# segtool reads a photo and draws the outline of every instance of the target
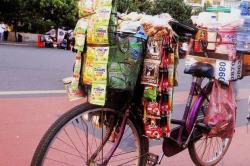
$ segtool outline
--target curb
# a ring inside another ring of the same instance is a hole
[[[0,42],[0,45],[14,46],[20,46],[33,47],[37,47],[36,44],[37,43],[25,43],[11,42]]]

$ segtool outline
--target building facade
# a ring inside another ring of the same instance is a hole
[[[219,6],[234,7],[232,8],[238,7],[241,1],[242,0],[183,0],[187,3],[193,6],[202,6],[200,7],[204,6],[204,4],[208,1],[214,6]]]

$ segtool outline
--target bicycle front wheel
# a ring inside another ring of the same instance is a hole
[[[100,108],[100,107],[88,104],[83,104],[74,108],[60,117],[50,128],[43,137],[38,146],[33,157],[31,165],[34,166],[54,166],[71,165],[78,166],[89,165],[87,166],[106,165],[112,166],[119,165],[144,165],[146,160],[148,144],[147,140],[143,136],[143,128],[137,124],[133,118],[129,117],[127,121],[123,136],[116,150],[111,157],[108,163],[105,162],[110,151],[115,145],[122,118],[118,112],[109,108]]]

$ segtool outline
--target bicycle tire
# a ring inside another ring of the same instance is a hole
[[[93,105],[86,103],[73,108],[69,111],[64,114],[56,121],[52,125],[47,131],[44,135],[36,149],[31,162],[31,166],[45,166],[44,162],[44,158],[45,158],[47,154],[51,144],[54,143],[55,139],[57,139],[58,136],[57,136],[64,126],[65,126],[75,118],[82,115],[87,112],[92,112],[89,110],[99,109],[103,109],[103,108]],[[143,128],[133,116],[129,116],[129,117],[127,121],[127,125],[131,125],[131,131],[132,129],[138,142],[138,149],[139,155],[137,165],[141,166],[146,164],[146,160],[148,151],[148,140],[144,137],[143,136],[144,133]],[[118,145],[121,146],[122,142]],[[90,165],[86,163],[85,163],[85,165]],[[113,165],[108,163],[107,165]],[[63,164],[58,164],[61,165]]]
[[[197,166],[213,166],[217,164],[222,160],[228,149],[231,143],[233,136],[228,138],[214,137],[210,137],[208,136],[204,139],[206,139],[206,146],[207,144],[207,139],[211,139],[210,144],[209,151],[210,151],[212,139],[217,138],[216,141],[217,142],[218,142],[218,138],[222,139],[222,144],[224,144],[224,141],[226,141],[226,145],[225,145],[221,145],[226,147],[222,147],[222,151],[220,152],[219,153],[219,157],[218,155],[216,159],[214,155],[213,158],[214,160],[207,161],[203,161],[202,159],[204,156],[206,150],[207,150],[205,146],[205,151],[204,149],[203,154],[201,158],[197,153],[198,153],[196,147],[196,143],[201,140],[201,138],[197,140],[197,139],[190,142],[188,148],[189,154],[192,160],[195,164]],[[202,104],[199,112],[199,115],[203,114],[204,117],[205,110],[203,110],[203,109],[207,109],[208,103],[209,102],[205,99]],[[207,107],[202,109],[202,108],[205,104],[206,106]],[[204,142],[203,143],[198,146],[202,146]],[[196,119],[197,121],[198,117],[198,115]],[[231,123],[232,126],[234,122]],[[232,129],[234,129],[233,126]],[[217,151],[216,153],[218,153]],[[235,122],[235,119],[234,120]]]

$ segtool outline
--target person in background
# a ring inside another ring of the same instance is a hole
[[[0,41],[3,41],[4,37],[4,33],[6,28],[5,24],[2,22],[0,24]]]
[[[10,31],[10,26],[9,28],[8,24],[5,24],[4,38],[4,41],[7,41],[8,40],[8,36]]]

